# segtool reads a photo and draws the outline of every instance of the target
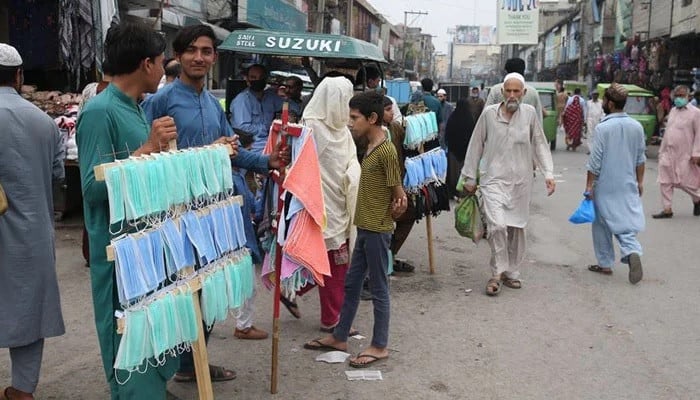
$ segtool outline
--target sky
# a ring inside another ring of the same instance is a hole
[[[421,27],[423,33],[433,35],[433,43],[437,52],[447,53],[450,36],[447,32],[449,28],[453,29],[458,25],[490,25],[495,26],[497,21],[497,0],[491,0],[368,0],[370,4],[394,24],[404,23],[404,11],[419,11],[428,12],[428,15],[407,15],[408,27]]]

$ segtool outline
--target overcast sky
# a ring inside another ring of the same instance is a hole
[[[383,14],[394,24],[404,23],[404,11],[421,11],[428,12],[428,15],[407,15],[408,27],[421,27],[423,33],[434,35],[433,42],[437,51],[447,53],[447,43],[450,37],[447,33],[448,28],[453,28],[458,25],[496,25],[497,19],[497,1],[492,0],[369,0],[370,4]]]

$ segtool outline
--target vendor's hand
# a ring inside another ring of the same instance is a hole
[[[406,194],[404,194],[397,198],[392,199],[391,208],[391,215],[392,219],[396,219],[400,217],[406,211],[407,207],[407,198]]]
[[[463,192],[467,195],[471,195],[475,193],[477,188],[477,186],[476,185],[466,184],[465,183]]]
[[[700,166],[700,157],[691,157],[691,163],[696,164],[694,165]]]
[[[177,138],[177,129],[173,118],[169,116],[164,116],[153,121],[151,131],[147,142],[136,151],[134,155],[148,154],[151,153],[169,149],[169,143]]]
[[[555,183],[554,179],[546,179],[545,182],[547,191],[547,195],[550,196],[555,192],[556,183]]]
[[[227,145],[231,147],[232,151],[229,158],[234,158],[238,155],[239,143],[238,139],[238,135],[234,135],[231,137],[223,136],[217,139],[213,144],[218,144]]]
[[[268,165],[270,169],[278,169],[283,166],[289,164],[291,159],[289,149],[286,145],[283,149],[281,142],[278,142],[269,157]]]

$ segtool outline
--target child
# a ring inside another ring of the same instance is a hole
[[[368,272],[373,299],[374,314],[375,318],[371,345],[349,361],[351,367],[364,368],[377,361],[387,358],[389,354],[387,349],[390,311],[390,306],[387,270],[391,238],[394,227],[394,220],[406,210],[407,199],[402,187],[400,165],[395,148],[387,136],[382,126],[384,111],[382,95],[375,92],[364,92],[353,97],[350,101],[350,120],[349,127],[354,137],[366,139],[368,146],[363,159],[354,222],[357,227],[357,237],[350,266],[345,279],[345,295],[339,322],[331,335],[305,343],[305,349],[347,351],[347,339],[359,304],[363,278]]]

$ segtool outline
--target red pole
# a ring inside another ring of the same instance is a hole
[[[278,235],[275,235],[276,250],[275,255],[275,285],[273,299],[273,333],[272,340],[271,385],[270,389],[272,394],[277,394],[278,363],[279,335],[279,324],[280,306],[281,286],[280,282],[282,255],[282,248],[278,243],[276,239]],[[278,187],[277,222],[275,229],[276,234],[282,216],[284,203],[281,196],[282,192],[282,185],[284,181],[285,171],[285,166],[283,162],[279,169]],[[282,118],[282,129],[280,130],[281,142],[280,149],[286,148],[286,134],[288,122],[288,102],[283,103]]]

